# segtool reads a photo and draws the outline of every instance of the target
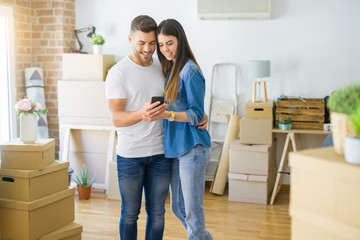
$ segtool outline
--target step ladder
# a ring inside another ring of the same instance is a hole
[[[212,181],[213,179],[220,156],[225,137],[228,122],[227,115],[238,115],[238,96],[237,92],[238,72],[238,65],[233,63],[218,63],[213,66],[210,87],[210,107],[209,114],[208,131],[211,137],[211,157],[206,169],[205,178],[206,181]]]

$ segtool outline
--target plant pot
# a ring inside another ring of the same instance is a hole
[[[344,156],[346,161],[351,164],[360,165],[360,137],[346,137],[345,141],[344,150]]]
[[[279,130],[291,130],[292,124],[287,124],[279,123],[278,127],[279,125]]]
[[[353,137],[355,136],[355,132],[351,129],[348,126],[348,116],[345,114],[333,112],[331,112],[331,116],[332,132],[333,139],[334,149],[337,154],[344,155],[344,148],[345,138],[348,136]]]
[[[37,140],[38,136],[38,116],[34,113],[28,113],[26,114],[24,113],[20,115],[20,138],[22,142],[27,143],[33,143]]]
[[[103,45],[93,45],[93,53],[96,55],[101,55],[102,53],[102,49]]]
[[[93,186],[77,186],[78,193],[79,199],[80,200],[86,200],[90,199],[91,193],[91,187]]]

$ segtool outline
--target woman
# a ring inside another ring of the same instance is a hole
[[[205,181],[204,176],[206,164],[210,157],[210,136],[206,130],[199,130],[195,125],[201,122],[204,116],[204,108],[205,80],[191,50],[184,31],[180,23],[172,18],[161,22],[158,27],[157,34],[158,45],[157,50],[158,57],[162,66],[163,73],[166,78],[165,97],[168,104],[167,110],[162,114],[164,131],[164,148],[166,157],[170,158],[174,158],[170,191],[171,191],[171,205],[173,213],[181,222],[187,230],[189,239],[207,240],[213,238],[206,229],[203,206],[203,202]],[[148,122],[152,116],[148,116],[143,119]]]

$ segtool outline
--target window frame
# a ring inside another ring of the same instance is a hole
[[[9,83],[9,95],[10,123],[10,140],[18,136],[18,123],[16,113],[13,108],[16,102],[16,94],[15,61],[14,38],[14,21],[13,8],[5,6],[0,6],[0,16],[6,17],[8,24],[8,37],[7,41],[9,45],[8,46],[8,61],[9,67],[8,65]]]

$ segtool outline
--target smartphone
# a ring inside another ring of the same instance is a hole
[[[160,105],[164,103],[164,96],[153,96],[151,99],[151,104],[156,102],[159,101],[160,102],[159,106]]]

